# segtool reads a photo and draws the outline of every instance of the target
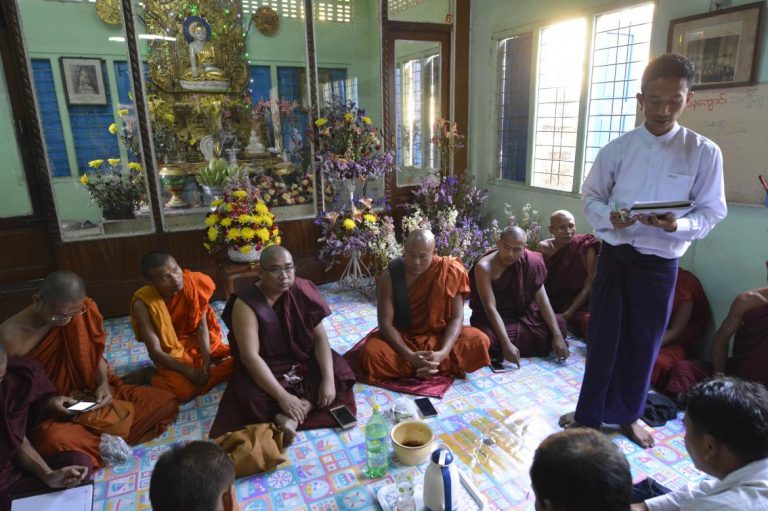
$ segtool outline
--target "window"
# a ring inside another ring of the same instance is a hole
[[[408,59],[397,64],[395,71],[395,95],[398,100],[395,106],[396,114],[397,160],[399,167],[436,168],[440,165],[438,149],[431,140],[435,136],[434,123],[440,116],[440,53],[431,53],[427,55]]]
[[[613,139],[634,128],[636,105],[634,97],[639,90],[640,78],[648,60],[653,8],[652,2],[633,7],[596,15],[588,25],[586,17],[539,28],[537,32],[522,33],[500,40],[498,48],[499,89],[498,152],[497,178],[526,183],[526,162],[531,151],[530,185],[555,190],[578,192],[600,148]],[[534,47],[536,51],[533,75],[535,79],[534,117],[529,120],[529,87]],[[589,70],[588,80],[584,80],[583,72],[586,66]],[[589,55],[589,66],[584,65],[585,55]],[[528,142],[528,133],[532,134],[533,140]]]
[[[272,8],[277,12],[280,17],[285,18],[304,19],[304,5],[303,0],[241,0],[242,4],[242,10],[244,17],[250,17],[258,8],[263,6]],[[314,18],[320,21],[327,21],[345,23],[351,23],[353,20],[353,15],[352,0],[324,0],[313,4]]]

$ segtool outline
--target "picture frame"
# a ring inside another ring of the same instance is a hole
[[[98,58],[84,58],[60,57],[60,66],[68,105],[107,105],[107,95],[103,76],[102,59]]]
[[[765,2],[761,1],[707,13],[671,20],[669,26],[667,51],[685,56],[693,62],[696,72],[693,89],[718,88],[751,85],[756,83],[756,73],[760,50],[762,21]]]

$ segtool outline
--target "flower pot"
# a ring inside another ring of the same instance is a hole
[[[118,209],[112,209],[108,208],[102,209],[102,218],[105,220],[128,220],[135,219],[135,212],[132,205],[128,206],[129,207]]]
[[[257,250],[256,251],[252,246],[250,251],[244,253],[237,249],[233,248],[228,248],[227,253],[228,257],[232,262],[239,263],[253,263],[259,260],[261,251],[261,249]]]
[[[204,199],[204,205],[210,205],[216,199],[223,199],[224,195],[225,186],[217,186],[201,185],[203,191]]]

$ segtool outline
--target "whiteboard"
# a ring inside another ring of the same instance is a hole
[[[762,174],[768,177],[768,84],[760,84],[748,87],[698,90],[679,119],[680,124],[712,140],[721,148],[723,155],[726,198],[728,202],[747,204],[763,204],[766,192],[758,180],[758,175]]]

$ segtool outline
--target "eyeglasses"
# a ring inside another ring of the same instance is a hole
[[[295,265],[289,265],[291,266],[286,266],[282,268],[278,267],[268,268],[264,270],[276,277],[280,277],[284,273],[287,275],[293,274],[296,270],[297,266]]]
[[[58,322],[70,320],[78,316],[84,315],[88,311],[84,306],[83,309],[75,313],[69,314],[51,314],[48,318],[53,322]]]

